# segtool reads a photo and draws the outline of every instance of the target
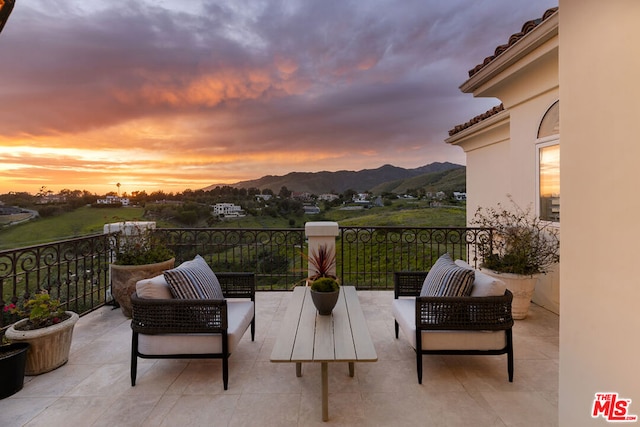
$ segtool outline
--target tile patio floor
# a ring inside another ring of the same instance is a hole
[[[422,386],[417,383],[414,352],[403,337],[395,340],[390,306],[394,294],[389,291],[359,291],[359,296],[378,355],[378,362],[356,364],[355,377],[349,377],[347,364],[329,364],[329,422],[321,422],[321,397],[320,368],[318,364],[304,364],[302,378],[296,378],[294,364],[270,363],[270,354],[291,294],[287,292],[258,292],[256,298],[256,341],[252,343],[248,332],[230,359],[229,390],[223,391],[220,360],[139,360],[137,386],[130,386],[130,322],[117,310],[105,307],[81,318],[75,329],[69,363],[56,370],[36,377],[26,377],[23,391],[0,401],[0,426],[119,426],[305,426],[324,425],[347,426],[557,426],[558,412],[559,316],[533,305],[529,317],[516,322],[514,329],[515,366],[514,383],[507,382],[506,356],[424,356],[424,377]]]

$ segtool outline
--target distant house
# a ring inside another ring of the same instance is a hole
[[[213,211],[215,215],[223,217],[240,217],[245,216],[241,206],[236,205],[232,203],[218,203],[213,206]]]
[[[353,195],[352,199],[354,203],[364,204],[368,204],[369,202],[369,194],[367,193],[360,193]]]
[[[66,197],[58,195],[49,194],[47,195],[41,196],[36,203],[39,204],[51,204],[62,203],[66,201]]]
[[[1,201],[0,204],[0,215],[13,215],[18,214],[23,212],[24,211],[20,208],[15,206],[5,206]]]
[[[130,204],[130,199],[125,197],[113,196],[106,196],[106,198],[97,200],[96,203],[102,205],[114,205],[129,206]]]
[[[320,209],[318,206],[312,205],[305,205],[304,207],[303,205],[304,213],[309,215],[318,214],[320,213]]]
[[[274,195],[268,194],[258,194],[255,196],[257,200],[261,200],[266,201],[270,200],[273,196]]]
[[[466,199],[466,192],[453,192],[453,196],[456,201],[465,201]]]
[[[313,200],[313,197],[311,193],[307,192],[292,192],[291,194],[291,198],[294,199],[304,202],[309,202]]]
[[[335,194],[327,193],[326,193],[318,196],[318,200],[326,201],[331,202],[335,200],[339,199],[340,196]]]
[[[428,199],[432,199],[443,200],[446,198],[446,193],[442,191],[439,191],[434,193],[432,192],[427,192],[425,195]]]

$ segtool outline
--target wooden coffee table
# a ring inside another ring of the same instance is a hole
[[[271,355],[271,362],[296,362],[296,376],[302,376],[302,362],[321,362],[322,400],[322,421],[328,421],[328,362],[348,362],[350,377],[354,376],[354,362],[376,362],[377,357],[357,295],[355,286],[341,286],[339,300],[331,316],[319,316],[311,298],[309,287],[301,286],[295,288],[286,312],[283,323]]]

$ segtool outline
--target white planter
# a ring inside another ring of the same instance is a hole
[[[66,311],[71,317],[57,324],[43,328],[31,330],[20,330],[20,327],[26,323],[29,319],[24,319],[19,321],[13,325],[6,331],[5,336],[12,342],[26,342],[30,344],[27,356],[25,371],[25,375],[38,375],[55,369],[65,364],[68,360],[74,326],[79,319],[78,313]]]
[[[530,304],[540,274],[528,275],[520,275],[508,273],[501,273],[485,268],[481,268],[482,272],[505,282],[507,288],[513,293],[512,310],[512,317],[517,320],[521,320],[527,317]]]

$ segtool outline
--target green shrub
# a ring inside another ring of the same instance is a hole
[[[526,275],[546,273],[550,267],[559,261],[560,251],[559,231],[549,222],[543,221],[532,213],[531,206],[526,209],[521,209],[509,195],[509,200],[513,206],[511,210],[498,203],[496,208],[486,208],[478,207],[471,224],[484,228],[491,229],[492,233],[489,239],[481,239],[478,245],[478,253],[482,259],[482,266],[499,272]]]
[[[314,280],[311,285],[311,289],[317,292],[330,292],[337,291],[339,288],[338,282],[334,279],[329,277],[324,277]]]

